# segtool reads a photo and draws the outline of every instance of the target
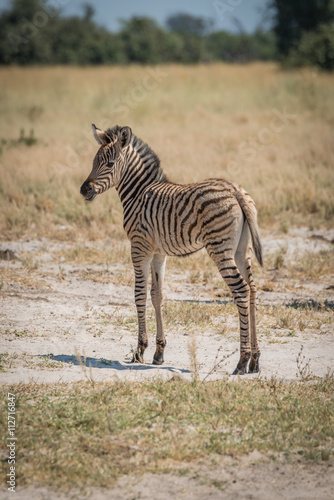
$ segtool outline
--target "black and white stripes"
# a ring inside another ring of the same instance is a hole
[[[133,361],[142,362],[144,351],[148,343],[146,329],[146,302],[148,277],[150,268],[152,273],[151,297],[155,309],[157,322],[157,340],[153,363],[161,365],[166,342],[163,330],[161,311],[162,301],[162,286],[166,256],[186,256],[205,247],[231,290],[239,311],[240,329],[240,358],[235,373],[246,373],[249,365],[249,371],[258,371],[260,353],[256,336],[256,290],[252,276],[250,256],[253,249],[258,260],[262,265],[262,250],[258,232],[256,207],[252,199],[240,186],[222,179],[211,179],[188,185],[180,185],[169,181],[161,169],[160,160],[150,147],[134,135],[129,127],[116,126],[104,132],[93,125],[94,135],[100,146],[94,160],[92,172],[81,188],[81,194],[90,202],[99,194],[114,186],[118,193],[124,209],[124,228],[131,242],[132,259],[135,272],[135,300],[137,308],[139,328],[138,347]]]

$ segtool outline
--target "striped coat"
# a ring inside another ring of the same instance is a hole
[[[223,278],[229,287],[238,308],[240,324],[240,358],[234,373],[258,372],[259,368],[259,350],[256,333],[256,290],[251,271],[251,254],[253,249],[258,262],[262,265],[262,250],[258,230],[256,209],[253,200],[242,187],[222,179],[209,179],[201,182],[185,185],[176,184],[168,180],[161,168],[159,159],[149,146],[134,135],[129,127],[116,126],[104,132],[93,125],[94,135],[100,147],[94,159],[92,171],[81,187],[81,193],[87,201],[91,201],[98,195],[114,186],[118,192],[124,211],[124,228],[131,242],[131,253],[135,274],[135,300],[138,316],[138,346],[133,358],[133,362],[143,362],[143,355],[148,343],[146,327],[146,308],[147,286],[150,268],[152,273],[151,299],[156,313],[157,326],[156,349],[153,360],[153,364],[163,364],[166,341],[163,329],[161,309],[162,305],[162,287],[166,256],[186,256],[204,248],[216,264]]]

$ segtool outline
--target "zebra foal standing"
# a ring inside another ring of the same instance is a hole
[[[156,346],[153,363],[160,365],[164,360],[163,355],[166,344],[162,318],[162,287],[166,256],[187,256],[205,247],[231,291],[238,309],[240,326],[240,358],[234,373],[258,372],[260,351],[257,343],[256,326],[256,290],[251,271],[251,258],[252,247],[258,261],[262,266],[262,249],[258,231],[256,209],[253,200],[240,186],[222,179],[211,179],[187,185],[180,185],[169,181],[161,169],[159,158],[146,143],[132,134],[130,127],[116,127],[103,131],[92,125],[94,135],[100,147],[93,161],[93,168],[86,181],[82,184],[80,192],[87,201],[91,201],[99,194],[114,186],[118,192],[124,211],[124,228],[131,243],[131,254],[135,275],[135,301],[138,317],[138,345],[132,362],[143,362],[143,356],[148,343],[146,327],[146,309],[147,287],[150,268],[152,276],[151,298],[155,310],[157,327]]]

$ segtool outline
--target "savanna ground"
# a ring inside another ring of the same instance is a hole
[[[293,498],[333,498],[333,388],[334,206],[333,77],[310,70],[282,73],[274,64],[241,66],[86,68],[1,68],[0,179],[1,276],[0,280],[1,320],[1,455],[2,479],[8,472],[7,392],[16,394],[16,481],[20,498],[35,498],[92,494],[94,498]],[[176,182],[192,182],[208,177],[227,177],[241,183],[257,202],[265,259],[264,269],[255,266],[254,274],[259,290],[258,332],[262,354],[260,375],[235,378],[229,376],[238,358],[238,325],[236,309],[211,260],[202,252],[185,259],[169,259],[167,264],[164,315],[168,343],[163,368],[150,365],[154,350],[154,316],[151,308],[147,311],[150,340],[145,365],[130,365],[131,351],[136,346],[136,321],[129,247],[122,230],[122,209],[114,190],[104,194],[92,204],[85,204],[78,193],[81,184],[88,174],[97,147],[90,130],[91,121],[101,128],[126,123],[159,154],[166,174]]]

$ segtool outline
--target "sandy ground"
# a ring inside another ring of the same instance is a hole
[[[78,265],[70,264],[60,255],[71,246],[68,242],[41,240],[0,242],[0,251],[11,250],[18,259],[0,261],[0,268],[2,276],[0,295],[0,333],[3,370],[0,374],[0,384],[38,382],[70,382],[92,377],[95,381],[110,381],[116,377],[132,381],[157,376],[167,378],[177,374],[182,377],[191,378],[189,351],[189,332],[176,326],[167,331],[167,344],[164,366],[158,367],[151,364],[155,347],[154,336],[150,333],[150,344],[145,355],[147,365],[132,365],[130,360],[137,341],[136,324],[132,321],[135,313],[131,280],[95,280],[86,273],[87,264]],[[177,498],[194,499],[218,498],[323,499],[334,498],[334,477],[331,466],[276,463],[262,463],[262,457],[252,456],[237,464],[225,462],[216,470],[207,470],[199,465],[192,467],[189,474],[156,476],[148,474],[140,478],[122,478],[114,491],[91,491],[93,499]],[[296,360],[303,344],[303,354],[313,375],[324,376],[333,367],[334,351],[333,325],[327,322],[316,329],[295,330],[291,336],[283,329],[259,335],[262,354],[260,374],[246,376],[277,377],[292,381],[299,377]],[[238,359],[239,340],[237,318],[232,316],[223,319],[236,329],[233,334],[222,335],[209,328],[204,330],[194,329],[198,346],[199,375],[201,379],[225,377],[232,373]],[[268,280],[274,284],[272,291],[259,291],[259,301],[265,306],[307,302],[334,305],[334,274],[324,277],[317,281],[294,281],[287,286],[283,271],[268,269],[259,280],[259,285]],[[300,227],[283,236],[266,234],[263,239],[265,258],[283,248],[286,261],[292,262],[300,257],[306,250],[314,252],[333,248],[334,232],[310,231]],[[187,281],[187,273],[172,272],[166,274],[165,296],[168,300],[209,302],[213,300],[207,288]],[[114,264],[105,269],[103,265],[93,264],[88,267],[94,275],[108,274],[115,277],[119,271],[131,275],[131,265]],[[49,489],[27,489],[17,493],[16,498],[28,499],[57,498]],[[225,355],[229,356],[218,368],[213,371],[218,351],[220,360]],[[80,494],[73,492],[74,497],[81,498]],[[1,497],[7,500],[10,492]],[[106,245],[98,242],[93,245]]]
[[[269,464],[259,452],[255,451],[248,456],[243,458],[237,463],[229,459],[223,459],[218,468],[208,469],[205,463],[198,463],[194,465],[183,464],[187,469],[187,474],[144,474],[141,478],[123,476],[115,487],[109,490],[93,489],[83,492],[75,490],[55,493],[49,488],[35,488],[17,489],[15,494],[4,490],[0,490],[1,500],[8,500],[14,497],[20,500],[67,500],[71,499],[118,500],[182,500],[229,500],[233,498],[244,500],[331,500],[334,496],[334,481],[333,466],[320,464],[286,464],[278,462]]]
[[[151,364],[155,348],[154,333],[150,333],[150,343],[145,355],[147,365],[132,365],[130,361],[137,342],[137,336],[132,286],[119,283],[93,281],[84,272],[88,265],[69,265],[60,254],[70,244],[45,240],[19,240],[0,244],[0,250],[11,250],[19,259],[0,262],[3,279],[0,298],[1,352],[9,355],[6,371],[0,374],[1,383],[9,384],[19,382],[68,382],[90,377],[97,381],[108,380],[118,377],[134,380],[155,376],[169,377],[176,373],[187,378],[191,377],[189,354],[189,332],[184,329],[175,327],[167,331],[167,346],[165,352],[165,363],[161,368]],[[292,336],[284,335],[284,330],[274,330],[269,337],[260,333],[259,338],[261,346],[261,377],[278,376],[288,380],[296,378],[296,360],[302,344],[304,358],[310,360],[309,366],[314,375],[324,376],[333,365],[334,351],[333,325],[324,324],[317,330],[294,331]],[[209,328],[203,331],[195,328],[194,332],[199,346],[197,354],[200,368],[199,374],[202,379],[211,372],[219,349],[219,360],[225,355],[231,356],[223,363],[222,369],[212,373],[209,378],[218,378],[232,372],[238,360],[239,337],[237,318],[224,318],[235,330],[232,335],[217,334]],[[294,282],[292,286],[284,286],[284,274],[268,271],[267,275],[260,279],[283,282],[273,291],[259,291],[259,302],[266,305],[280,305],[298,301],[303,304],[310,300],[334,305],[333,276],[328,276],[318,282]],[[285,246],[286,258],[291,261],[307,249],[315,251],[331,248],[330,234],[326,233],[326,239],[320,234],[310,234],[304,229],[296,229],[293,234],[280,238],[269,235],[263,238],[265,256]],[[164,290],[166,300],[210,302],[215,297],[200,285],[190,283],[186,275],[167,272]],[[88,267],[93,271],[112,275],[120,270],[131,274],[131,263],[127,266],[113,265],[106,272],[97,263]],[[82,355],[87,367],[80,365],[78,354]],[[22,254],[31,266],[22,264]]]

